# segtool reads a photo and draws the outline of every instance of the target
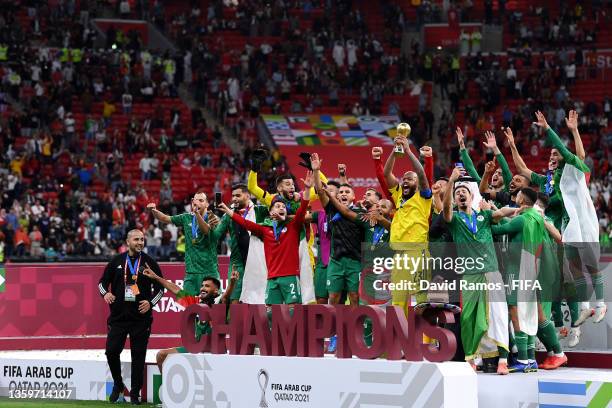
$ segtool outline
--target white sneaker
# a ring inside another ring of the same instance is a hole
[[[546,349],[545,345],[541,342],[539,338],[536,337],[536,341],[535,348],[536,346],[536,351],[541,351],[539,352],[546,351]]]
[[[580,312],[579,316],[576,322],[574,322],[574,326],[579,326],[583,324],[586,320],[594,314],[594,310],[591,308],[587,308],[589,309],[581,309]]]
[[[581,331],[580,327],[572,327],[570,330],[568,337],[568,346],[571,348],[575,347],[579,342],[580,340]]]
[[[604,318],[607,311],[607,305],[603,304],[605,305],[597,306],[595,307],[593,321],[594,323],[598,323],[602,321]]]

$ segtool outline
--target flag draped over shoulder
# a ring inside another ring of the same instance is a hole
[[[572,246],[577,247],[581,256],[582,263],[597,269],[600,255],[599,238],[599,226],[596,211],[586,183],[586,174],[589,170],[583,162],[579,161],[576,166],[566,163],[563,170],[559,185],[562,195],[564,206],[569,218],[562,235],[563,242]]]
[[[538,274],[540,267],[540,257],[544,242],[544,238],[547,231],[545,230],[543,217],[533,208],[529,208],[521,214],[524,220],[522,235],[522,244],[519,271],[519,281],[526,285],[530,285],[523,288],[518,287],[517,298],[517,304],[519,323],[521,330],[529,335],[537,335],[538,323],[537,292],[533,289],[532,285],[538,278]]]
[[[241,302],[249,304],[265,304],[265,290],[267,282],[267,277],[268,273],[267,268],[263,241],[253,234],[249,232],[250,236],[249,246],[242,286],[242,292],[240,298]],[[252,205],[246,217],[248,221],[256,222],[256,216],[254,207]]]

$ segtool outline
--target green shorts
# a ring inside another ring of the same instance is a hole
[[[314,276],[315,298],[328,298],[327,281],[327,275],[328,267],[318,262],[317,263]]]
[[[331,258],[330,259],[327,272],[327,288],[329,293],[342,293],[343,291],[352,292],[359,292],[359,282],[362,264],[358,261],[347,257],[344,257],[338,260]]]
[[[239,300],[241,295],[242,289],[242,284],[245,270],[243,265],[235,265],[235,266],[239,273],[239,279],[236,281],[234,289],[230,297],[230,301]],[[232,265],[230,265],[228,273],[228,281],[231,276]]]
[[[220,281],[220,274],[216,271],[211,272],[197,273],[186,273],[184,279],[183,285],[183,289],[190,295],[196,296],[199,295],[203,280],[207,277],[212,277]]]
[[[202,282],[205,276],[204,274],[194,273],[186,273],[184,278],[183,285],[183,289],[188,295],[195,296],[199,295],[201,286],[202,286]]]
[[[298,276],[292,275],[294,276],[285,276],[268,279],[266,288],[265,301],[266,305],[281,304],[291,304],[302,303],[300,285]]]

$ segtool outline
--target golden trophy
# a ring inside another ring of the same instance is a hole
[[[408,138],[411,132],[410,124],[406,123],[400,123],[397,127],[397,137],[403,137]],[[405,152],[403,146],[399,144],[396,144],[394,150],[395,153],[400,154],[404,154]]]

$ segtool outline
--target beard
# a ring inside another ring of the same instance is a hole
[[[213,294],[208,293],[204,295],[202,294],[200,294],[200,303],[205,304],[209,306],[212,306],[214,303],[216,296]]]

